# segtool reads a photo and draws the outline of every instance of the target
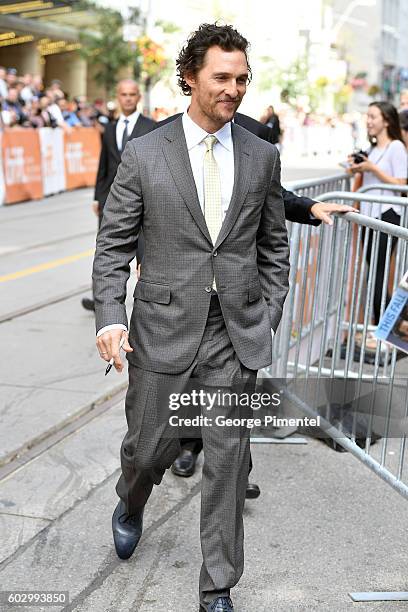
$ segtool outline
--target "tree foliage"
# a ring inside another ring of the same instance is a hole
[[[94,77],[97,83],[105,88],[106,94],[109,96],[113,94],[116,85],[120,77],[120,71],[136,61],[134,56],[137,51],[131,50],[127,42],[124,41],[122,32],[123,24],[122,16],[118,12],[105,9],[102,11],[98,11],[96,34],[93,36],[83,32],[80,36],[80,41],[82,45],[80,53],[94,69]]]

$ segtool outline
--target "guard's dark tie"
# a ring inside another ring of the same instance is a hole
[[[122,137],[121,151],[123,151],[128,140],[129,136],[128,132],[128,128],[129,120],[125,119],[124,122],[125,124],[125,128]]]

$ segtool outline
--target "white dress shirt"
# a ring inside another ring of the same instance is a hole
[[[234,181],[234,162],[233,145],[231,129],[231,123],[229,122],[214,134],[218,142],[214,143],[213,151],[214,157],[220,170],[221,184],[221,192],[222,222],[224,219],[231,199]],[[206,149],[204,141],[208,133],[194,122],[189,116],[186,111],[182,117],[182,122],[184,131],[192,170],[201,207],[204,213],[204,157]]]
[[[136,111],[130,115],[126,116],[123,114],[121,114],[117,122],[116,129],[116,139],[118,150],[121,151],[123,135],[126,126],[125,121],[126,120],[128,121],[127,128],[129,138],[134,128],[140,113]]]

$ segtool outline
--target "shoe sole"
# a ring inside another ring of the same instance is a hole
[[[175,475],[179,477],[183,477],[187,478],[193,476],[195,472],[195,469],[191,471],[185,472],[187,471],[180,472],[176,470],[171,469],[171,472]]]
[[[206,608],[205,608],[200,604],[199,612],[207,612]],[[234,612],[234,608],[233,611]]]

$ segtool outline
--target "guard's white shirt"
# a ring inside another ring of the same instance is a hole
[[[127,126],[128,136],[129,138],[134,128],[138,118],[140,114],[137,110],[135,112],[128,116],[121,114],[117,122],[116,129],[116,139],[118,150],[121,151],[123,135],[126,126],[125,121],[126,120],[129,122]]]

